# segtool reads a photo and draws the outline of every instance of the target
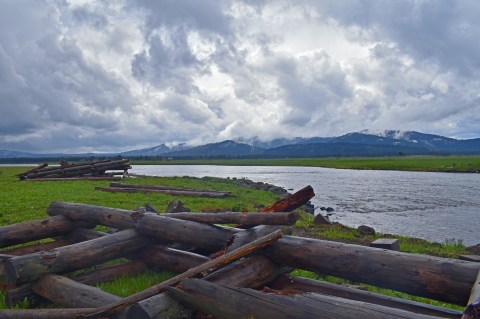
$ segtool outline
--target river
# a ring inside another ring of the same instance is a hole
[[[157,176],[201,176],[246,178],[258,182],[265,182],[296,191],[308,185],[312,186],[316,194],[312,202],[316,208],[315,213],[320,212],[320,206],[335,208],[330,220],[351,226],[368,225],[374,227],[378,232],[397,234],[424,238],[435,242],[456,241],[462,240],[465,245],[480,244],[480,174],[467,174],[385,171],[350,170],[307,167],[245,166],[181,165],[134,165],[130,173]]]

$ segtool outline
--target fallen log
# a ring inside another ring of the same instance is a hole
[[[277,290],[313,292],[337,297],[380,305],[392,308],[400,309],[424,315],[437,316],[443,318],[461,318],[462,312],[455,310],[431,305],[399,298],[378,294],[332,283],[304,278],[288,275],[281,275],[274,281],[268,284],[268,287]]]
[[[267,258],[261,255],[256,255],[243,258],[212,273],[202,279],[221,284],[228,284],[237,287],[259,288],[271,281],[279,275],[290,271],[290,268],[280,267],[272,262]],[[141,301],[133,305],[128,309],[127,318],[145,319],[160,318],[179,319],[184,318],[191,312],[183,307],[175,300],[169,297],[167,293],[161,293]]]
[[[66,277],[53,274],[49,274],[44,276],[32,285],[32,290],[39,295],[47,299],[60,306],[68,308],[93,308],[100,307],[106,304],[117,302],[123,298],[105,292],[98,288],[77,282]]]
[[[313,188],[309,185],[300,190],[295,193],[280,200],[262,209],[261,208],[261,212],[287,212],[292,211],[297,208],[298,208],[306,203],[315,196]]]
[[[283,264],[316,272],[321,274],[335,276],[357,282],[369,284],[406,293],[465,306],[469,297],[470,290],[480,269],[480,264],[472,262],[430,256],[378,249],[365,246],[354,245],[322,240],[286,236],[266,249],[264,253],[274,261]]]
[[[210,258],[197,254],[158,245],[152,245],[145,248],[139,253],[135,257],[145,262],[149,266],[155,269],[163,271],[168,271],[180,273],[210,260]]]
[[[24,222],[1,227],[0,228],[0,247],[5,247],[25,243],[32,241],[56,236],[66,234],[79,225],[70,219],[63,216],[55,216],[48,218]]]
[[[117,192],[128,193],[160,193],[177,196],[194,196],[212,198],[223,198],[228,197],[233,195],[210,192],[195,191],[173,190],[164,190],[152,189],[130,188],[124,188],[102,187],[95,187],[95,191],[96,190],[115,193]]]
[[[288,295],[279,295],[257,291],[251,289],[239,288],[211,283],[204,280],[194,279],[182,280],[176,287],[168,287],[169,294],[188,306],[220,319],[269,318],[286,318],[291,319],[296,318],[300,319],[307,318],[328,318],[345,319],[358,318],[381,319],[432,319],[437,317],[423,315],[377,305],[330,296],[312,293]]]
[[[231,192],[225,191],[211,190],[205,189],[183,188],[165,186],[153,185],[132,184],[128,184],[111,182],[109,186],[113,188],[130,188],[160,190],[169,190],[190,191],[195,191],[213,193],[226,194],[231,195]]]
[[[134,228],[144,235],[153,236],[160,239],[172,242],[190,244],[212,251],[217,251],[223,248],[235,232],[231,230],[200,223],[175,219],[152,214],[145,214],[140,212],[104,207],[81,204],[54,202],[49,207],[47,211],[48,215],[63,215],[77,221],[83,220],[119,229]]]
[[[90,177],[86,176],[84,177],[59,177],[43,178],[25,179],[25,181],[39,182],[56,181],[63,181],[82,180],[105,181],[120,180],[122,180],[122,177],[112,177],[108,176],[100,177]]]
[[[253,252],[254,251],[267,246],[279,239],[283,235],[281,231],[276,231],[259,239],[253,241],[237,249],[226,254],[206,262],[185,272],[163,282],[131,296],[120,301],[103,307],[98,308],[95,312],[84,314],[85,318],[98,318],[99,315],[108,316],[133,304],[142,300],[146,299],[163,291],[168,287],[176,284],[182,280],[209,271],[219,268],[243,257]]]
[[[178,219],[194,221],[202,223],[221,224],[239,224],[251,226],[252,225],[287,225],[292,226],[301,216],[295,212],[276,212],[275,214],[271,214],[252,212],[244,213],[234,212],[212,213],[180,213],[161,214],[161,216],[169,217]]]
[[[52,273],[64,273],[75,270],[84,268],[133,253],[133,252],[149,243],[148,239],[139,235],[134,229],[127,229],[122,231],[95,239],[46,251],[20,256],[13,257],[4,261],[6,282],[13,285],[17,285],[28,282],[34,281],[47,274]]]
[[[467,306],[463,314],[462,319],[479,319],[480,317],[480,271],[477,276],[476,280],[473,286],[472,287]]]

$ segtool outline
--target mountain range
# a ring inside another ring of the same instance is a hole
[[[151,157],[186,158],[230,158],[234,157],[257,158],[308,157],[383,156],[406,155],[440,155],[463,154],[480,154],[480,138],[463,140],[412,131],[389,130],[376,132],[368,130],[351,133],[336,137],[320,137],[304,138],[298,137],[290,139],[283,138],[265,142],[257,138],[230,140],[193,147],[189,147],[185,144],[180,144],[173,146],[162,144],[154,147],[128,151],[116,154],[38,154],[25,152],[7,151],[0,150],[0,158],[47,158],[92,156]]]

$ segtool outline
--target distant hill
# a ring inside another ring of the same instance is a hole
[[[167,146],[166,144],[162,144],[154,147],[141,149],[137,150],[128,151],[120,153],[120,155],[127,157],[132,156],[157,156],[165,154],[170,152],[177,151],[181,151],[187,149],[189,149],[186,145],[185,143],[182,143],[176,146]]]
[[[254,146],[242,143],[239,143],[232,140],[227,140],[222,142],[216,143],[212,143],[200,146],[195,147],[185,150],[166,153],[166,155],[173,157],[219,157],[224,156],[228,157],[237,156],[244,156],[255,155],[263,153],[264,149],[259,147]]]
[[[114,157],[152,157],[193,158],[265,157],[269,158],[296,157],[381,156],[406,155],[445,155],[480,154],[480,138],[464,140],[460,140],[437,135],[421,133],[414,131],[403,131],[395,130],[375,131],[366,130],[355,132],[336,137],[316,137],[308,138],[296,137],[291,139],[281,138],[270,141],[262,141],[258,138],[230,140],[193,147],[189,147],[184,144],[173,146],[163,144],[153,147],[129,151],[117,154],[39,154],[4,150],[0,150],[0,159],[47,158]]]

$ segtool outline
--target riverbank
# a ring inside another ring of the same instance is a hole
[[[275,159],[205,159],[183,160],[160,160],[156,161],[138,160],[133,159],[131,162],[135,165],[214,165],[237,166],[294,166],[319,167],[345,169],[370,170],[387,170],[410,171],[435,172],[476,173],[480,173],[480,156],[399,156],[397,157],[379,157],[357,158],[297,158]]]

